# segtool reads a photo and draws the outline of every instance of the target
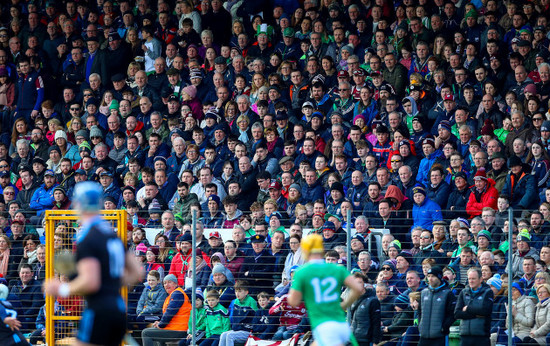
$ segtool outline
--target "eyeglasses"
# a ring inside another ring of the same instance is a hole
[[[382,270],[387,271],[391,271],[393,270],[389,267],[383,267]]]
[[[93,95],[91,94],[83,94],[84,97],[90,97]]]
[[[13,195],[16,193],[12,192],[4,192],[5,195]]]
[[[430,239],[430,237],[428,236],[421,236],[420,239]]]
[[[346,88],[344,89],[339,89],[339,91],[347,91],[351,90]]]
[[[396,162],[395,163],[401,162],[401,160],[391,160],[392,163]]]
[[[540,118],[534,118],[531,120],[536,121],[541,121],[544,119]]]
[[[71,107],[70,110],[73,111],[77,111],[81,109],[77,107],[78,108],[75,108]]]

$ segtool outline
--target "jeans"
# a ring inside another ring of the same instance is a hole
[[[273,337],[273,340],[284,340],[288,339],[294,335],[295,334],[295,330],[287,330],[287,327],[283,326],[280,326],[276,332]]]
[[[240,331],[228,331],[221,334],[219,344],[221,346],[234,346],[235,343],[245,343],[247,340],[250,334],[250,332],[242,330]]]

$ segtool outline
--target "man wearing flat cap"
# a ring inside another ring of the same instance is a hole
[[[510,172],[507,176],[505,184],[501,192],[502,195],[506,195],[509,199],[511,207],[517,210],[522,210],[526,209],[530,210],[537,209],[538,204],[537,183],[534,175],[530,174],[531,169],[529,165],[523,163],[520,158],[514,155],[508,161]]]
[[[267,244],[264,236],[258,234],[251,237],[250,240],[253,250],[251,253],[252,256],[243,264],[241,271],[243,278],[249,281],[251,294],[254,294],[262,291],[273,292],[273,279],[275,268],[275,264],[276,258],[272,255],[266,247]]]
[[[107,75],[105,80],[109,81],[111,76],[122,71],[126,71],[129,63],[133,60],[133,56],[128,44],[124,41],[116,31],[112,31],[109,35],[108,40],[108,48],[104,50],[106,55]]]
[[[99,49],[100,45],[97,37],[89,37],[86,42],[88,50],[88,54],[84,60],[85,72],[85,80],[89,82],[89,77],[92,73],[96,73],[100,75],[102,81],[107,81],[107,63],[104,51]]]

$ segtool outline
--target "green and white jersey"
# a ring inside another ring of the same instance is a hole
[[[292,282],[292,289],[296,290],[302,293],[303,298],[308,314],[312,328],[316,328],[319,324],[329,321],[345,322],[346,318],[345,314],[340,305],[340,301],[341,289],[344,284],[345,279],[350,275],[346,268],[330,263],[325,263],[324,260],[315,260],[309,262],[295,272]]]

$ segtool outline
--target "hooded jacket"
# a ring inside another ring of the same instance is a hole
[[[384,199],[394,199],[398,202],[396,204],[391,206],[391,212],[392,216],[399,218],[410,218],[411,214],[412,206],[412,201],[405,196],[402,191],[398,187],[394,185],[390,185],[387,189]]]
[[[441,207],[436,203],[426,197],[421,205],[414,204],[413,209],[413,224],[412,228],[419,226],[423,228],[431,231],[433,227],[433,222],[444,220],[441,211]]]
[[[495,187],[495,181],[488,178],[486,187],[480,192],[477,191],[475,185],[470,187],[471,191],[466,207],[467,212],[471,218],[481,215],[482,211],[484,207],[489,207],[498,211],[497,202],[499,194]]]
[[[421,182],[425,187],[431,185],[428,179],[430,170],[434,163],[436,163],[439,159],[443,157],[443,154],[441,150],[436,150],[431,154],[420,161],[420,166],[419,164],[418,172],[416,177],[416,181]]]
[[[417,104],[413,97],[409,96],[408,96],[404,98],[408,100],[411,102],[411,113],[406,115],[404,120],[405,120],[407,127],[409,129],[409,133],[411,136],[415,133],[414,132],[412,124],[412,119],[419,113],[418,109]]]
[[[161,284],[157,284],[153,289],[147,284],[140,297],[136,311],[136,315],[146,315],[161,314],[163,304],[167,296],[166,292]]]

